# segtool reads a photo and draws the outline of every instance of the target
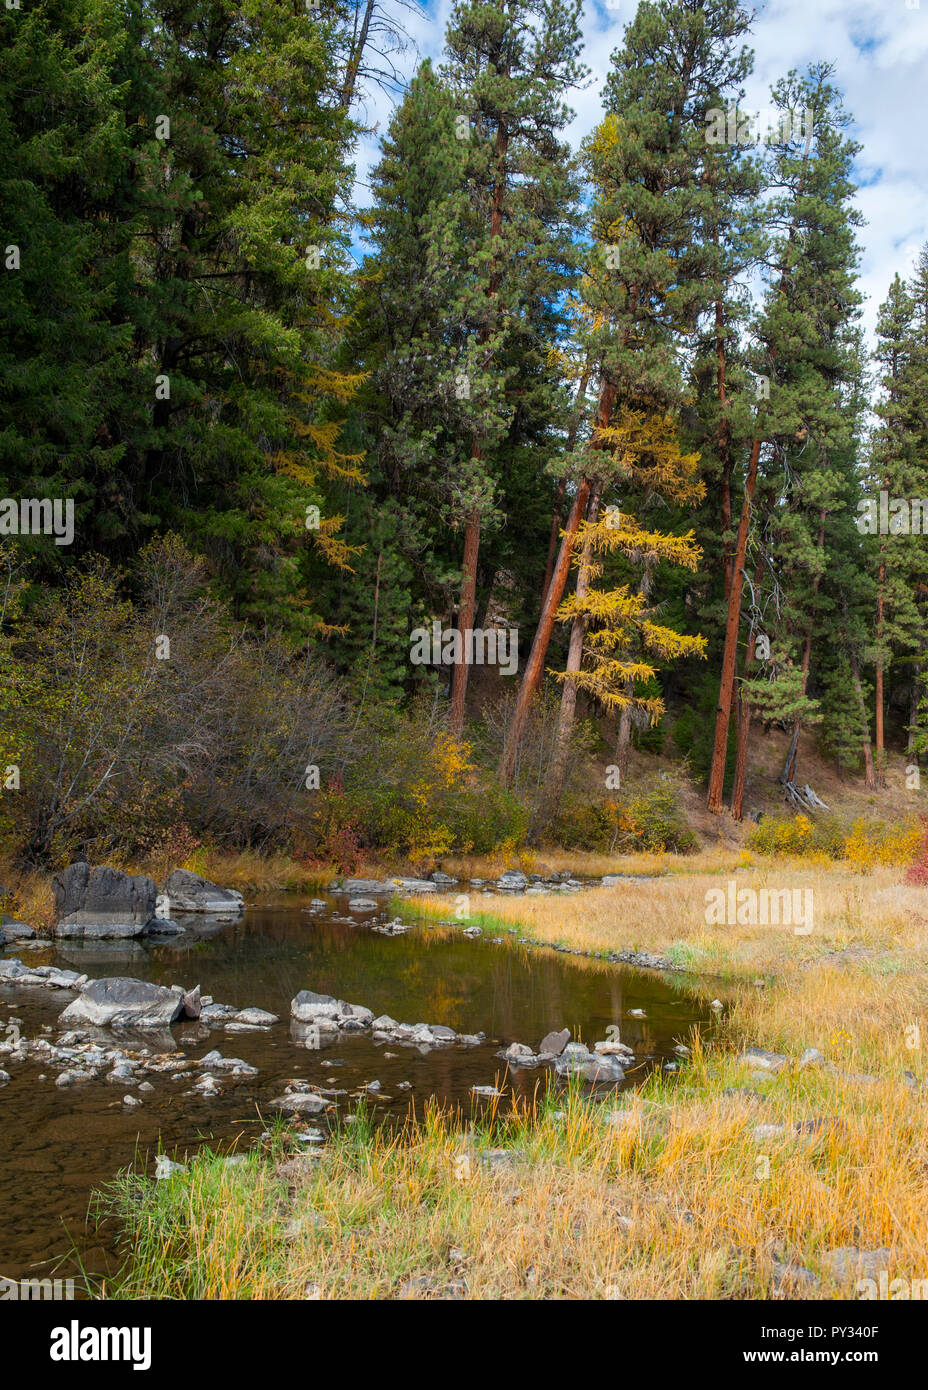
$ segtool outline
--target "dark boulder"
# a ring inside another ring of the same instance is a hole
[[[242,895],[236,891],[224,889],[189,870],[175,869],[168,877],[164,889],[170,912],[241,913],[244,907]]]
[[[154,915],[157,890],[152,879],[142,875],[130,875],[106,866],[92,868],[85,862],[75,862],[54,876],[52,883],[58,916],[57,936],[67,938],[134,937],[142,934]]]

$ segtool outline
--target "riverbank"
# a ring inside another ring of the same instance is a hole
[[[492,899],[470,922],[540,940],[565,939],[602,952],[633,948],[674,956],[709,1000],[725,979],[726,1013],[710,1053],[693,1037],[676,1073],[655,1072],[640,1090],[597,1101],[563,1092],[479,1122],[433,1111],[399,1133],[370,1128],[362,1118],[341,1126],[311,1154],[282,1130],[269,1149],[234,1167],[204,1153],[166,1183],[129,1176],[107,1200],[126,1231],[126,1263],[107,1296],[273,1298],[735,1298],[864,1296],[881,1270],[913,1287],[928,1276],[923,1186],[928,1147],[923,1039],[928,989],[928,910],[924,889],[901,887],[899,870],[879,869],[864,876],[843,868],[781,863],[732,875],[739,888],[811,887],[815,893],[812,931],[803,936],[781,927],[706,924],[706,892],[727,884],[733,868],[561,895]],[[452,916],[457,898],[416,901],[417,913]]]
[[[740,1298],[853,1296],[857,1279],[881,1268],[908,1280],[925,1277],[923,1181],[913,1156],[924,1157],[923,1103],[902,1086],[881,1086],[876,1095],[809,1065],[756,1075],[757,1063],[728,1054],[709,1061],[696,1050],[684,1076],[673,1083],[657,1076],[643,1091],[597,1106],[575,1093],[550,1098],[512,1118],[463,1127],[435,1110],[397,1136],[355,1118],[312,1154],[281,1135],[263,1152],[231,1167],[223,1156],[200,1153],[185,1171],[157,1184],[134,1176],[109,1189],[103,1205],[129,1232],[123,1275],[97,1292],[106,1297],[328,1299],[413,1298]]]

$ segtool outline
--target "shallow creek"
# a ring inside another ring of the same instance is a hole
[[[248,1149],[276,1113],[269,1104],[292,1078],[345,1090],[331,1116],[311,1123],[323,1125],[351,1113],[358,1089],[376,1079],[383,1089],[369,1098],[375,1114],[400,1119],[432,1098],[470,1112],[479,1105],[470,1088],[497,1083],[524,1094],[545,1083],[545,1069],[508,1072],[497,1051],[515,1041],[537,1049],[544,1034],[566,1026],[589,1046],[617,1033],[636,1054],[623,1086],[638,1085],[651,1067],[674,1061],[674,1044],[685,1041],[694,1022],[712,1029],[708,1009],[659,975],[549,950],[465,936],[460,927],[417,923],[407,933],[388,937],[371,930],[382,914],[350,915],[344,898],[327,897],[325,911],[307,912],[308,899],[288,895],[251,905],[240,922],[158,944],[100,943],[2,952],[30,966],[44,964],[75,969],[95,978],[119,974],[163,984],[197,985],[220,1003],[267,1009],[281,1018],[267,1030],[233,1033],[198,1023],[175,1025],[172,1044],[193,1060],[216,1048],[259,1069],[258,1076],[221,1080],[222,1094],[210,1098],[190,1092],[197,1073],[149,1076],[155,1087],[138,1109],[122,1105],[125,1088],[97,1079],[61,1090],[54,1085],[61,1064],[0,1060],[12,1078],[0,1091],[0,1276],[16,1278],[87,1273],[100,1275],[114,1266],[114,1252],[86,1218],[90,1190],[137,1160],[152,1170],[159,1147],[180,1157],[203,1143]],[[290,1036],[290,1000],[301,988],[329,994],[407,1023],[445,1024],[459,1033],[486,1033],[480,1046],[422,1048],[373,1041],[369,1034],[349,1034],[311,1051]],[[74,996],[69,992],[0,985],[0,1037],[14,1019],[25,1037],[58,1041],[57,1017]],[[144,1046],[141,1033],[128,1042],[106,1030],[94,1030],[105,1046]],[[406,920],[414,920],[415,903],[408,902]]]

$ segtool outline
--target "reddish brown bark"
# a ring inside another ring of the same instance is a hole
[[[801,721],[798,717],[794,722],[792,739],[781,781],[788,782],[794,780],[798,756],[798,746]],[[801,663],[801,679],[800,692],[802,697],[806,695],[811,658],[812,638],[812,618],[804,639]],[[819,531],[817,541],[818,548],[823,550],[825,530],[825,511],[821,509]],[[812,588],[813,601],[820,586],[821,574],[814,577]]]
[[[556,556],[558,539],[562,518],[563,506],[566,490],[566,478],[562,478],[559,482],[549,541],[546,569],[541,593],[543,602],[549,586]]]
[[[574,724],[577,694],[576,682],[570,677],[581,670],[584,640],[589,623],[587,615],[577,615],[572,622],[566,666],[566,677],[564,681],[553,752],[544,789],[545,819],[549,820],[556,814],[563,790],[567,767],[571,735]],[[578,570],[575,593],[582,599],[589,590],[589,568],[592,557],[592,546],[588,538],[584,545]],[[599,511],[600,489],[598,484],[592,488],[586,515],[588,522],[595,524]]]
[[[726,363],[723,316],[723,303],[718,299],[715,308],[717,393],[720,413],[717,443],[720,462],[722,466],[721,487],[721,523],[723,535],[730,531],[732,515],[731,497],[732,457],[730,424],[727,417]],[[733,560],[728,541],[724,541],[723,557],[724,596],[727,602],[731,591]]]
[[[580,481],[561,541],[560,547],[520,686],[515,708],[507,732],[500,767],[500,780],[505,787],[511,784],[530,704],[541,682],[547,650],[554,627],[555,617],[566,586],[575,536],[587,506],[591,487],[591,480],[584,476]],[[601,390],[595,428],[602,429],[609,423],[617,389],[610,383],[604,383]]]
[[[876,635],[875,688],[874,694],[875,706],[875,754],[877,786],[885,786],[884,762],[885,758],[884,705],[884,671],[882,642],[884,615],[885,560],[881,554],[878,577]]]
[[[554,566],[563,512],[563,507],[566,490],[566,477],[562,477],[559,483],[550,536],[545,575],[541,592],[542,603],[547,592]],[[575,447],[577,435],[590,374],[590,362],[587,358],[579,381],[574,404],[574,415],[569,428],[566,440],[566,450],[569,455]]]
[[[737,695],[737,732],[736,753],[731,804],[732,819],[741,821],[743,814],[743,806],[747,753],[752,715],[751,704],[744,697],[740,686]],[[755,648],[757,633],[756,626],[752,624],[748,638],[742,670],[742,681],[748,680],[755,657]],[[755,587],[759,584],[763,574],[763,555],[758,558],[754,576]]]
[[[710,810],[721,813],[729,730],[736,664],[746,554],[752,506],[757,478],[761,439],[757,436],[753,442],[748,467],[731,583],[714,742],[707,803]]]

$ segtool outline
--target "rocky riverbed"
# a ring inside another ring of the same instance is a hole
[[[101,1270],[113,1261],[105,1236],[83,1227],[89,1190],[141,1154],[154,1166],[159,1150],[186,1152],[205,1139],[249,1147],[277,1113],[329,1123],[349,1122],[361,1100],[388,1124],[431,1098],[469,1110],[501,1095],[529,1094],[540,1078],[576,1076],[603,1097],[641,1078],[650,1066],[674,1067],[691,1024],[706,1021],[706,1010],[653,976],[486,940],[463,924],[432,927],[390,914],[382,891],[375,910],[348,907],[358,890],[346,883],[342,893],[306,900],[273,900],[243,911],[218,930],[205,914],[175,938],[40,942],[19,938],[0,957],[0,1104],[4,1130],[0,1183],[4,1213],[0,1273],[9,1277],[76,1245],[89,1269]]]

